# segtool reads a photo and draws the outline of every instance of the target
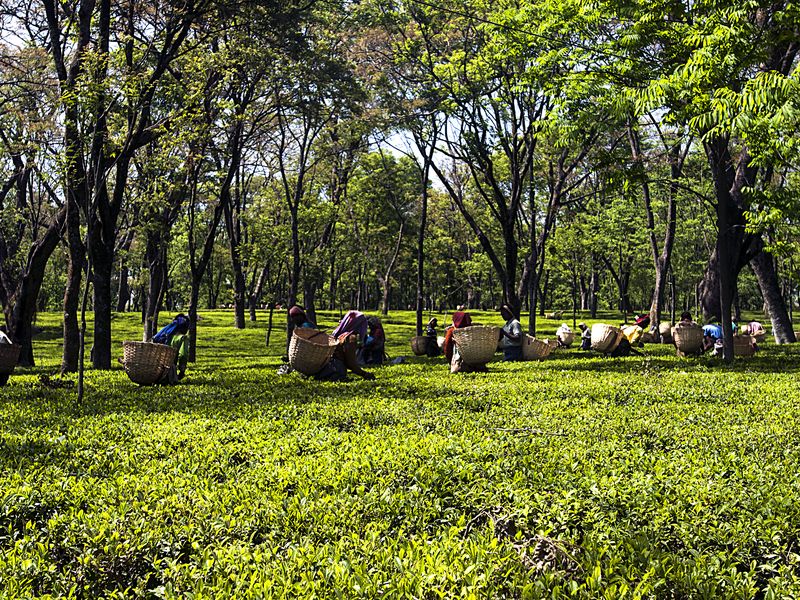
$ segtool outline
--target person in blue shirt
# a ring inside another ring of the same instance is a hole
[[[294,326],[300,328],[311,328],[316,329],[316,325],[308,319],[305,311],[300,306],[293,306],[289,311],[289,317]]]
[[[722,326],[714,321],[703,326],[703,350],[705,351],[714,349],[717,340],[722,340],[723,334]]]

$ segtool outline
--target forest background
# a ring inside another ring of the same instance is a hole
[[[741,310],[765,309],[777,343],[796,341],[791,322],[798,298],[798,60],[800,7],[790,2],[508,1],[219,2],[215,1],[0,0],[0,303],[10,335],[23,346],[21,364],[33,365],[32,327],[38,311],[63,310],[63,373],[78,369],[90,311],[94,368],[111,368],[113,312],[141,311],[144,340],[153,336],[164,312],[187,311],[195,334],[198,309],[231,305],[237,329],[258,318],[259,306],[303,304],[314,318],[315,309],[416,309],[418,333],[425,313],[454,307],[491,308],[505,302],[528,316],[529,332],[536,333],[536,317],[548,309],[650,313],[654,325],[685,309],[722,322],[726,335],[725,357],[732,361],[731,319]]]

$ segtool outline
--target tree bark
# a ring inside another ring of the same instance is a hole
[[[38,296],[44,277],[45,268],[50,257],[57,246],[60,238],[60,232],[66,217],[66,210],[62,209],[48,228],[42,238],[33,245],[29,251],[26,270],[18,284],[13,306],[10,312],[10,318],[7,318],[10,336],[14,341],[22,346],[19,362],[21,366],[35,366],[32,344],[32,323],[35,315]]]
[[[65,291],[63,303],[63,343],[61,373],[63,374],[77,371],[80,347],[80,335],[78,319],[78,313],[81,294],[81,285],[83,268],[85,263],[85,248],[80,236],[80,226],[77,206],[73,207],[67,206],[67,221],[69,252],[69,260],[67,274],[67,285]],[[79,222],[70,224],[69,220],[74,218]]]
[[[777,274],[775,269],[772,255],[763,250],[750,260],[751,267],[757,278],[770,319],[776,344],[793,343],[797,341],[787,307],[781,292]]]

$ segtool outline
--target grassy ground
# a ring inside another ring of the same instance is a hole
[[[35,349],[40,367],[19,371],[0,392],[0,592],[6,597],[342,597],[491,598],[544,597],[775,598],[800,596],[800,416],[797,410],[800,348],[766,345],[760,355],[727,368],[709,359],[678,359],[668,347],[647,346],[644,357],[605,360],[570,348],[541,363],[490,364],[490,373],[450,375],[443,359],[410,358],[403,365],[380,368],[375,382],[317,383],[297,375],[277,376],[283,339],[276,329],[270,349],[264,346],[265,322],[241,332],[231,329],[231,313],[204,313],[199,360],[179,387],[138,388],[119,370],[88,374],[88,398],[76,406],[74,389],[53,389],[38,378],[58,369],[60,346],[58,315],[41,315]],[[399,312],[386,321],[391,356],[406,354],[414,315]],[[132,314],[115,319],[115,339],[139,339],[140,327]],[[500,323],[498,316],[479,313],[475,321]],[[552,334],[559,323],[543,321],[544,334]],[[321,323],[332,328],[336,317],[326,314]]]

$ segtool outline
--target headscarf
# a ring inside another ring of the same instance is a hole
[[[453,332],[457,329],[467,327],[471,325],[471,317],[468,313],[460,311],[454,312],[452,317],[453,323],[453,327],[447,330],[443,350],[448,361],[452,359],[455,343],[453,336]]]
[[[455,328],[460,328],[467,327],[471,325],[471,317],[468,312],[457,311],[452,314],[452,321]]]
[[[337,339],[344,335],[354,334],[358,335],[359,342],[363,343],[364,339],[366,338],[368,326],[367,317],[359,311],[352,310],[345,314],[337,326],[332,335]]]
[[[289,311],[289,316],[293,319],[297,317],[301,317],[302,319],[306,319],[306,314],[304,310],[299,306],[295,305]]]

